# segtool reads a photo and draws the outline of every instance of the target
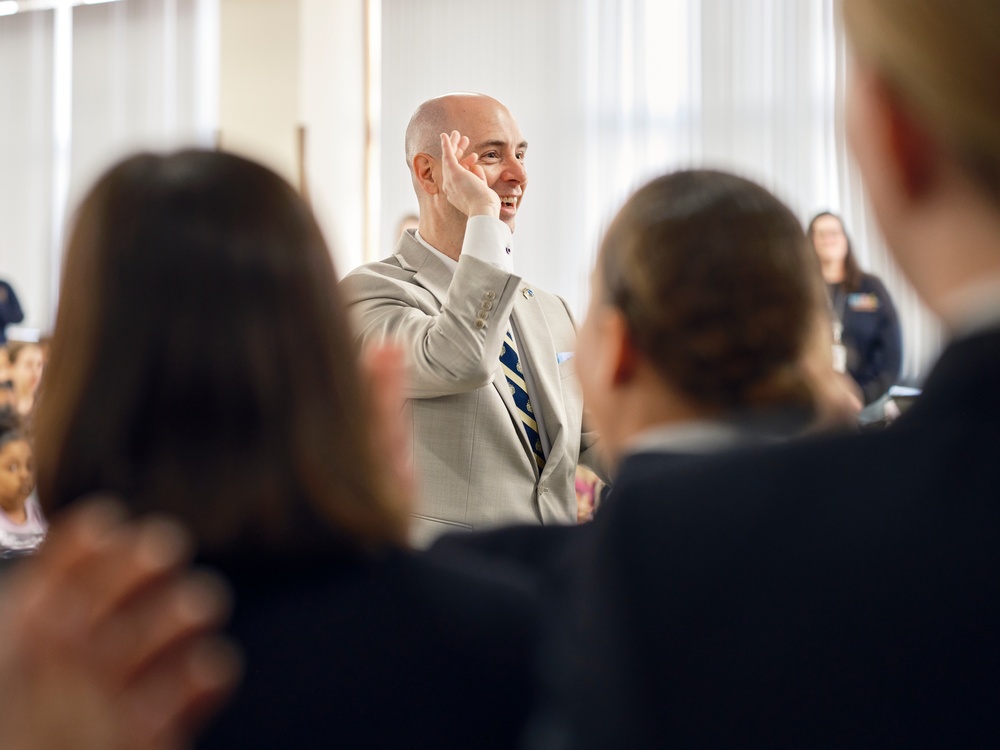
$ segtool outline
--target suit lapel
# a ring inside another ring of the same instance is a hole
[[[562,444],[566,439],[563,428],[565,421],[556,353],[553,348],[553,337],[540,304],[534,296],[526,294],[522,292],[516,299],[512,316],[516,326],[520,356],[527,359],[534,387],[533,409],[541,415],[550,447],[549,456],[566,455]],[[547,461],[541,474],[545,474],[553,469],[555,462]],[[526,450],[530,451],[524,439]]]
[[[394,255],[401,267],[414,272],[413,281],[432,293],[442,307],[446,301],[453,274],[451,270],[437,257],[429,251],[408,232],[405,232],[397,244]]]
[[[517,331],[519,357],[527,361],[532,377],[534,388],[532,405],[536,412],[540,410],[550,448],[550,456],[564,455],[562,443],[566,438],[563,430],[564,418],[556,354],[551,347],[553,339],[540,305],[534,296],[523,294],[526,284],[516,298],[512,315]],[[432,293],[442,307],[446,302],[453,274],[451,270],[408,232],[401,237],[394,254],[401,267],[414,273],[414,281]],[[523,450],[535,467],[534,455],[521,424],[521,419],[510,392],[510,387],[500,366],[498,350],[493,383],[510,415]],[[542,474],[547,473],[556,463],[547,461]]]

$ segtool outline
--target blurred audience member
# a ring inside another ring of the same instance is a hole
[[[895,260],[930,309],[940,316],[952,336],[912,407],[885,430],[796,441],[765,451],[743,452],[686,467],[660,470],[649,461],[623,463],[606,513],[598,513],[580,580],[586,582],[574,609],[560,612],[563,629],[546,655],[545,709],[536,720],[533,747],[583,750],[674,747],[859,748],[990,748],[1000,746],[998,647],[1000,604],[996,571],[1000,565],[1000,468],[1000,243],[1000,5],[994,0],[845,0],[839,5],[854,55],[847,98],[847,133],[868,197]],[[606,311],[602,322],[613,333],[638,304],[627,297],[616,302],[629,312]],[[615,356],[604,366],[609,373],[636,371],[629,356]],[[599,373],[580,347],[580,371]]]
[[[31,413],[34,406],[36,393],[41,379],[44,367],[42,347],[38,343],[30,342],[10,342],[6,345],[10,362],[10,375],[14,397],[14,406],[18,414],[24,417]]]
[[[33,451],[15,413],[0,411],[0,557],[14,557],[33,552],[44,539],[47,526],[36,499],[32,494],[35,484]]]
[[[577,518],[579,524],[592,520],[598,506],[601,493],[605,486],[602,480],[593,472],[583,465],[577,467],[575,482],[575,489],[578,509]]]
[[[12,384],[10,374],[10,358],[7,343],[0,346],[0,388],[12,388]]]
[[[0,346],[0,412],[5,412],[16,413],[16,397],[14,392],[10,374],[10,363],[8,349],[6,344]]]
[[[663,469],[749,445],[770,445],[812,430],[852,424],[856,408],[832,367],[830,329],[817,261],[791,211],[759,185],[729,174],[691,170],[662,176],[637,191],[620,211],[605,236],[591,280],[591,305],[580,329],[576,358],[586,406],[614,466],[630,455],[630,465]],[[512,528],[479,534],[446,536],[435,545],[435,554],[448,555],[475,551],[545,573],[566,561],[576,540],[589,533],[585,528]],[[666,472],[658,489],[667,503],[672,490]],[[606,503],[615,504],[615,480]]]
[[[9,283],[0,280],[0,344],[6,343],[6,329],[8,324],[13,323],[19,323],[23,321],[24,315],[17,297]]]
[[[605,235],[592,279],[592,303],[580,331],[578,371],[588,408],[614,462],[631,453],[689,456],[790,437],[807,428],[818,414],[816,378],[822,368],[833,371],[828,357],[816,369],[804,366],[824,309],[815,260],[808,252],[801,229],[793,223],[791,211],[760,186],[724,172],[692,171],[664,175],[638,190],[623,207]]]
[[[405,550],[412,482],[403,451],[408,442],[402,423],[402,362],[394,350],[371,356],[363,376],[327,246],[307,206],[292,188],[271,171],[237,156],[189,150],[168,156],[138,155],[111,168],[83,201],[67,249],[49,372],[37,412],[38,483],[43,506],[48,512],[94,490],[119,493],[134,511],[168,512],[193,534],[201,559],[226,573],[236,594],[231,632],[245,653],[247,676],[234,702],[210,728],[203,748],[357,747],[510,748],[532,702],[529,659],[535,636],[534,600],[517,586],[423,559]]]
[[[886,393],[899,377],[902,358],[901,332],[896,310],[884,285],[876,276],[862,272],[840,218],[828,211],[815,216],[809,224],[807,233],[820,261],[822,273],[827,285],[833,326],[835,367],[841,372],[848,372],[861,389],[866,404],[872,403]]]

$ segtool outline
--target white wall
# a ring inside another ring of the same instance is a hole
[[[364,113],[364,45],[362,32],[364,3],[360,1],[299,0],[301,44],[299,66],[301,91],[300,120],[307,128],[306,168],[309,199],[332,249],[337,270],[341,275],[364,261],[364,203],[363,199],[365,118]]]
[[[253,158],[272,168],[297,187],[300,178],[297,145],[300,103],[300,3],[296,0],[221,0],[219,34],[219,143],[223,149]]]
[[[34,13],[0,18],[0,100],[4,105],[0,119],[0,276],[12,285],[25,313],[25,325],[32,328],[47,328],[52,300],[50,281],[57,267],[52,258],[52,199],[54,134],[52,115],[52,63],[53,17],[51,13]]]
[[[48,331],[54,319],[65,223],[83,192],[111,162],[137,149],[164,149],[187,145],[211,145],[215,122],[213,92],[217,91],[216,40],[207,53],[203,29],[212,27],[216,0],[130,0],[122,2],[30,12],[0,18],[0,134],[0,275],[11,280],[26,312],[26,336]]]

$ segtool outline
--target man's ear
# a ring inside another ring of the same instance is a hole
[[[435,170],[437,166],[437,160],[425,153],[417,153],[413,159],[413,168],[414,178],[416,182],[425,193],[433,195],[440,192],[440,188]]]

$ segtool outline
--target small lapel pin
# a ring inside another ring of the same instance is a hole
[[[506,254],[508,255],[512,254],[510,253],[512,252],[510,247],[506,247],[505,250]]]
[[[525,299],[529,299],[533,297],[534,293],[532,289],[526,287],[522,289],[522,293]]]

